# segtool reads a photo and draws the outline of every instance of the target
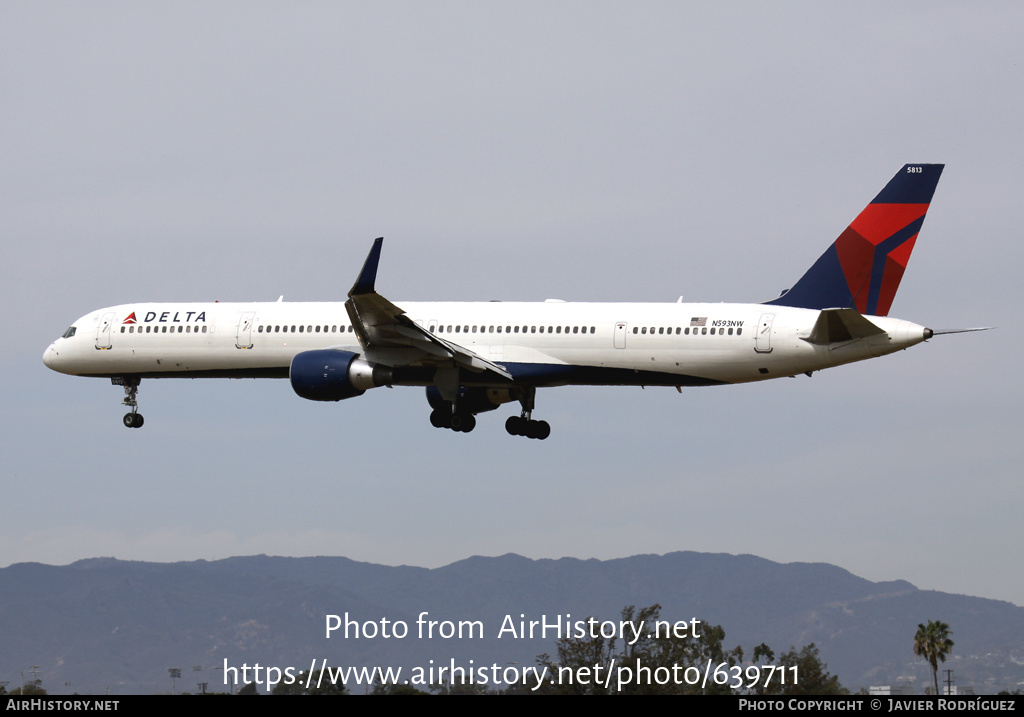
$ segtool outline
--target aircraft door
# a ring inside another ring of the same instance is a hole
[[[106,350],[111,348],[111,334],[114,312],[107,312],[102,316],[98,325],[95,345],[98,350]]]
[[[624,349],[626,345],[627,323],[622,321],[620,321],[615,323],[614,332],[614,347],[618,349]]]
[[[240,316],[236,334],[236,348],[243,349],[250,349],[253,347],[252,338],[252,329],[255,312],[243,312]]]
[[[770,313],[766,313],[761,315],[755,339],[755,351],[759,353],[769,353],[772,351],[771,342],[771,335],[775,314]]]

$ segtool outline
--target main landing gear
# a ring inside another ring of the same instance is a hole
[[[512,416],[507,419],[505,426],[508,433],[514,436],[524,436],[532,439],[545,440],[550,434],[550,426],[546,421],[530,419],[525,410],[521,416]]]
[[[434,409],[430,415],[430,421],[433,426],[439,428],[448,428],[456,432],[460,432],[469,433],[476,427],[476,419],[474,415],[467,412],[457,410],[447,410],[443,407]]]
[[[125,396],[121,404],[131,408],[130,412],[125,414],[123,418],[123,423],[125,427],[132,428],[140,428],[144,422],[144,417],[138,412],[137,397],[138,390],[141,380],[136,377],[112,377],[111,381],[113,385],[119,385],[124,387]]]
[[[518,400],[522,406],[521,415],[509,417],[505,424],[507,432],[511,435],[541,440],[546,439],[550,434],[551,429],[546,421],[532,420],[531,415],[534,408],[536,389],[532,387],[518,387],[496,389],[476,387],[460,388],[454,401],[445,400],[439,390],[431,385],[426,391],[428,400],[433,409],[430,415],[430,422],[434,427],[451,429],[456,432],[470,433],[476,426],[476,414],[494,410],[502,404]]]
[[[512,436],[522,436],[533,439],[544,440],[550,435],[550,425],[545,421],[532,420],[532,411],[535,406],[535,388],[531,387],[525,389],[521,399],[522,411],[520,416],[511,416],[506,420],[505,429]]]

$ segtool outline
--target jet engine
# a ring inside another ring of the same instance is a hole
[[[309,400],[324,401],[337,401],[361,395],[368,389],[391,384],[392,378],[390,367],[371,364],[354,353],[342,350],[325,349],[308,351],[297,354],[292,360],[289,371],[289,377],[293,389],[299,396]]]

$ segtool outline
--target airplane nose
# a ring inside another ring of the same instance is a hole
[[[44,352],[43,357],[43,363],[49,368],[56,371],[56,365],[59,355],[54,342]]]

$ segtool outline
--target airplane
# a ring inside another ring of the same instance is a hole
[[[107,378],[125,390],[123,424],[132,429],[144,425],[136,398],[142,378],[287,378],[298,396],[315,401],[342,401],[382,386],[425,386],[432,426],[468,433],[474,429],[477,415],[517,401],[522,410],[505,421],[508,434],[543,440],[550,435],[550,424],[534,418],[536,389],[570,385],[661,386],[677,388],[751,382],[805,374],[902,350],[943,333],[888,315],[944,165],[906,164],[793,286],[773,300],[751,304],[676,303],[476,302],[391,302],[374,289],[383,239],[376,239],[345,302],[139,303],[101,308],[80,318],[43,352],[44,365],[64,374]]]

